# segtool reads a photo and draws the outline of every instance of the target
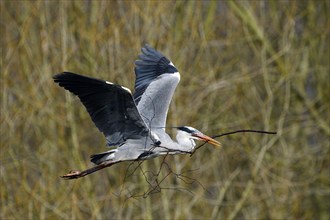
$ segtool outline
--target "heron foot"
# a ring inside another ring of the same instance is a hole
[[[69,173],[62,176],[60,177],[67,180],[70,179],[74,179],[82,177],[82,174],[81,176],[82,172],[81,171],[73,170],[69,172]]]
[[[105,161],[100,164],[91,168],[81,171],[73,170],[68,173],[60,177],[67,180],[70,179],[75,179],[80,178],[95,172],[99,170],[104,169],[106,167],[112,166],[114,164],[119,162],[121,161],[113,162],[109,161]]]

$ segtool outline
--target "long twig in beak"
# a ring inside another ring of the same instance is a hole
[[[249,130],[242,129],[244,130],[239,130],[231,132],[229,132],[213,136],[211,137],[213,138],[217,138],[223,136],[229,135],[237,133],[246,133],[248,132],[253,133],[251,132],[256,133],[271,134],[277,134],[277,132],[262,131],[258,130],[251,130],[247,129]]]
[[[238,130],[230,132],[223,133],[218,135],[212,136],[212,138],[216,138],[224,136],[233,134],[238,133],[254,133],[271,134],[277,134],[277,132],[262,131],[258,130],[242,129],[244,130]],[[192,153],[191,153],[190,157],[192,157],[195,152],[201,147],[205,145],[205,144],[209,142],[205,141],[204,143],[196,147]]]

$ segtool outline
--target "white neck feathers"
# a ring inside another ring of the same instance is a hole
[[[179,130],[178,129],[176,137],[177,141],[180,146],[181,147],[185,149],[189,149],[189,150],[193,149],[196,145],[194,141],[190,135],[186,132]]]

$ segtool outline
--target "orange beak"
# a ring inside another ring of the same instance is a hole
[[[214,139],[208,136],[201,133],[199,133],[191,135],[197,138],[197,139],[202,140],[215,146],[220,147],[221,145],[221,143]]]

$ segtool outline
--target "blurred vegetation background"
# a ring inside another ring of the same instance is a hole
[[[63,218],[90,219],[253,219],[329,219],[330,201],[330,148],[329,36],[329,1],[126,1],[0,1],[1,12],[1,137],[0,219],[54,219]],[[66,181],[58,177],[73,169],[84,169],[91,166],[89,155],[106,150],[104,138],[94,125],[79,100],[52,82],[52,75],[66,70],[111,81],[134,89],[134,62],[146,42],[171,58],[181,73],[181,80],[171,104],[167,125],[190,125],[210,135],[241,129],[256,129],[278,131],[278,135],[237,134],[220,138],[224,148],[202,147],[192,158],[187,155],[153,159],[145,162],[139,168],[138,163],[122,163],[78,180]],[[152,191],[157,180],[162,183]],[[149,175],[160,170],[159,176]]]

